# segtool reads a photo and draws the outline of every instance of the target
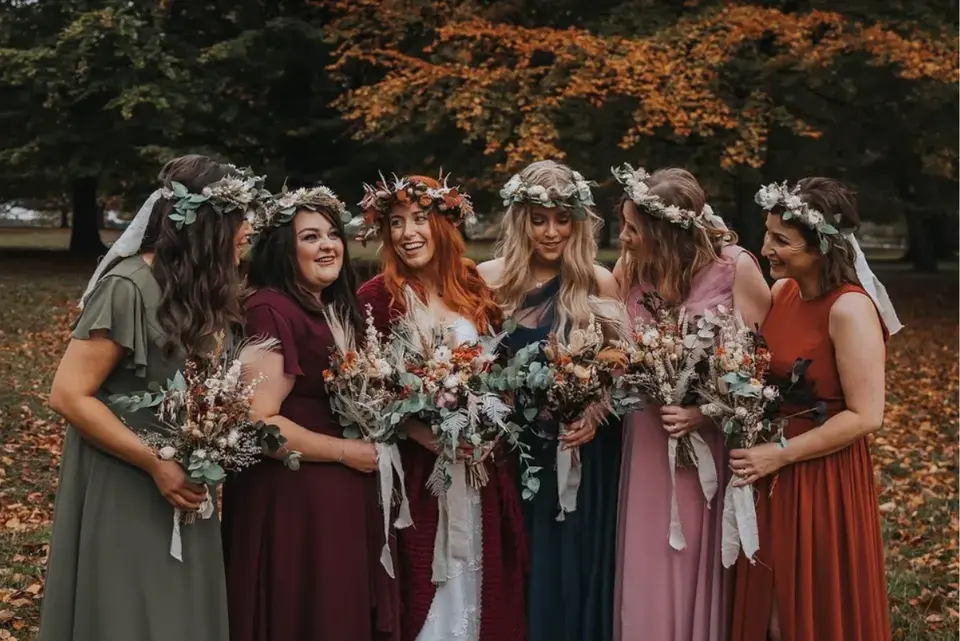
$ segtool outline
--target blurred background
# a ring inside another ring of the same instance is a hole
[[[436,174],[442,169],[473,196],[481,221],[467,230],[472,257],[489,257],[501,207],[497,191],[512,173],[534,159],[557,158],[598,182],[597,203],[606,223],[600,237],[601,261],[611,266],[617,255],[615,204],[621,192],[610,177],[609,166],[627,162],[649,169],[682,166],[699,177],[713,207],[756,253],[762,243],[763,216],[752,200],[759,184],[821,174],[843,179],[858,191],[862,218],[861,243],[908,326],[889,343],[887,426],[873,442],[888,551],[888,579],[896,640],[955,639],[957,625],[958,134],[957,3],[938,0],[753,1],[665,0],[355,0],[198,2],[194,0],[0,0],[0,639],[31,639],[35,634],[63,423],[44,406],[50,381],[76,315],[75,302],[94,264],[150,193],[162,162],[182,153],[204,153],[267,174],[270,189],[324,182],[352,206],[379,172]],[[376,273],[376,247],[356,251],[362,276]]]

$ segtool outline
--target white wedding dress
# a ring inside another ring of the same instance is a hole
[[[469,508],[466,512],[466,530],[468,534],[465,559],[453,558],[449,566],[447,581],[438,586],[423,628],[417,636],[417,641],[448,641],[459,640],[478,641],[480,625],[480,598],[482,579],[482,514],[480,492],[466,484],[466,492]],[[451,326],[456,340],[460,343],[477,340],[479,336],[475,326],[463,317],[459,317]],[[457,463],[462,469],[465,465]]]

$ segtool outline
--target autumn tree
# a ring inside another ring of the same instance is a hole
[[[644,5],[660,19],[634,37],[598,20],[590,27],[531,26],[495,20],[486,4],[413,2],[391,2],[391,11],[363,22],[352,12],[335,68],[347,75],[362,64],[378,70],[380,74],[345,93],[337,103],[348,119],[358,124],[354,135],[367,140],[432,134],[456,126],[461,143],[488,156],[483,177],[495,182],[532,159],[548,157],[595,161],[588,165],[600,175],[609,162],[639,156],[645,163],[663,157],[696,157],[692,169],[739,205],[735,213],[741,214],[771,157],[770,137],[779,137],[782,148],[799,139],[815,140],[844,125],[835,115],[819,119],[809,99],[797,101],[789,87],[824,79],[835,73],[839,62],[855,56],[860,67],[879,68],[915,93],[928,85],[954,88],[956,41],[951,37],[868,23],[826,10],[790,11],[770,6],[728,5],[664,9],[657,3],[621,3],[611,11],[623,18],[623,5]],[[955,142],[944,151],[956,156]]]

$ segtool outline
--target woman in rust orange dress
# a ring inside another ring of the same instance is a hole
[[[874,477],[867,436],[881,427],[884,408],[885,340],[900,326],[882,287],[869,270],[851,232],[860,223],[852,193],[836,180],[808,177],[793,188],[775,184],[762,188],[755,199],[767,212],[763,254],[770,262],[771,275],[778,280],[773,289],[773,307],[762,328],[773,357],[772,374],[788,377],[798,359],[810,360],[805,377],[816,400],[827,409],[825,421],[819,426],[810,412],[788,419],[784,443],[769,443],[731,452],[731,465],[741,484],[756,484],[760,548],[752,565],[742,554],[737,568],[733,641],[888,641],[890,637],[883,548]],[[781,410],[784,417],[808,409],[809,403],[791,405],[787,397]]]

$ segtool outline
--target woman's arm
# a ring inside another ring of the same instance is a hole
[[[744,251],[738,256],[735,269],[733,292],[733,305],[741,315],[748,327],[754,328],[762,325],[772,305],[771,292],[764,279],[759,267],[750,254]]]
[[[106,452],[149,473],[158,459],[153,452],[104,404],[95,395],[106,379],[124,356],[124,348],[108,338],[106,330],[92,332],[89,340],[72,339],[57,369],[49,398],[49,406],[73,425],[83,436]]]
[[[93,330],[87,340],[71,339],[56,372],[48,402],[51,408],[66,419],[89,441],[109,454],[139,468],[152,476],[162,495],[174,506],[184,510],[197,510],[207,493],[202,486],[188,482],[186,474],[180,465],[173,461],[162,461],[105,405],[94,396],[124,355],[124,348],[108,338],[108,330]]]
[[[251,418],[276,426],[287,440],[285,449],[301,452],[301,460],[311,462],[340,462],[358,471],[371,472],[377,470],[377,458],[375,446],[365,442],[319,434],[306,429],[280,414],[281,405],[293,389],[295,377],[284,373],[284,359],[282,353],[273,352],[262,355],[244,374],[248,380],[260,377],[261,381],[257,386],[251,405]],[[273,457],[282,458],[285,452],[278,452]]]
[[[829,419],[821,426],[789,439],[783,448],[776,444],[766,444],[746,450],[731,451],[731,464],[734,469],[745,473],[744,485],[773,472],[785,465],[822,457],[843,449],[855,441],[879,429],[882,424],[885,401],[885,347],[882,328],[874,305],[867,296],[859,293],[847,293],[838,298],[830,310],[829,327],[846,408]]]

